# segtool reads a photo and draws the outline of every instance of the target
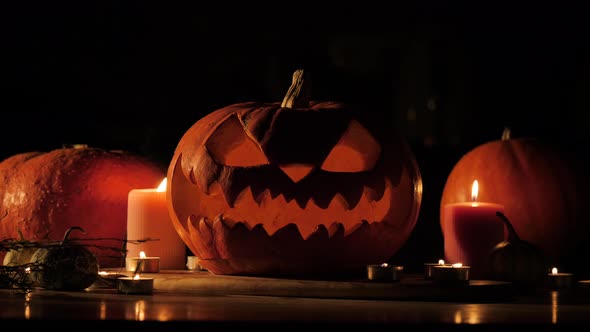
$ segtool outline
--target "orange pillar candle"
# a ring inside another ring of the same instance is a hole
[[[127,257],[139,257],[141,250],[151,255],[160,257],[160,268],[170,270],[181,270],[185,268],[186,260],[186,248],[184,243],[174,228],[169,213],[167,206],[166,191],[166,179],[164,179],[158,188],[148,189],[134,189],[129,192],[128,199],[127,236],[128,241],[151,239],[153,240],[140,243],[127,243]]]
[[[474,278],[485,278],[487,274],[488,261],[491,250],[499,243],[505,240],[504,231],[504,223],[496,215],[497,210],[504,213],[504,206],[500,204],[487,202],[481,202],[477,201],[479,186],[477,180],[475,180],[472,187],[472,201],[470,202],[448,204],[443,207],[443,213],[445,214],[444,235],[444,245],[445,259],[449,261],[462,262],[467,265],[471,266],[471,273]]]

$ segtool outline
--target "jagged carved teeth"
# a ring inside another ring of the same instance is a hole
[[[230,190],[224,192],[217,183],[212,184],[210,188],[210,193],[222,194],[229,206],[240,205],[240,201],[247,199],[255,201],[260,206],[267,204],[271,201],[280,201],[284,203],[290,203],[294,202],[302,209],[306,209],[311,205],[324,209],[334,206],[342,206],[343,209],[354,209],[361,205],[369,203],[382,201],[386,191],[391,190],[391,184],[388,179],[384,179],[385,184],[377,188],[373,188],[368,186],[360,186],[357,188],[347,188],[347,191],[342,193],[335,191],[329,192],[313,193],[310,195],[301,195],[285,194],[268,189],[260,190],[256,190],[250,186],[246,186],[238,194],[232,194]]]

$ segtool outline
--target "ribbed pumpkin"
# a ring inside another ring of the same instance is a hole
[[[509,219],[500,212],[496,212],[497,215],[504,223],[508,232],[508,239],[496,245],[492,251],[489,258],[489,265],[492,279],[497,280],[509,281],[520,287],[531,287],[540,285],[544,280],[546,276],[547,266],[543,253],[533,244],[520,238]]]
[[[216,274],[327,276],[366,270],[366,264],[386,262],[406,242],[415,225],[421,202],[422,188],[421,176],[413,155],[405,141],[388,130],[375,131],[363,117],[371,114],[355,112],[343,103],[309,101],[303,71],[299,70],[293,75],[293,83],[282,103],[240,103],[221,108],[200,119],[181,137],[168,170],[168,203],[175,228],[188,247],[198,256],[203,267]]]
[[[558,265],[576,254],[577,247],[587,239],[590,228],[590,217],[588,213],[588,195],[589,185],[587,172],[571,154],[558,149],[556,144],[536,138],[511,138],[510,129],[505,129],[502,139],[485,143],[466,153],[456,164],[449,175],[443,190],[441,201],[441,227],[445,222],[443,211],[444,204],[470,201],[471,185],[475,179],[479,182],[479,201],[500,203],[505,206],[505,214],[510,216],[513,227],[523,240],[528,241],[542,250],[549,263]]]
[[[62,241],[53,245],[41,247],[35,252],[30,261],[35,267],[31,273],[31,279],[39,286],[43,288],[55,290],[80,291],[90,287],[98,278],[98,263],[97,258],[91,250],[85,245],[69,238],[69,235],[74,229],[85,233],[85,229],[75,226],[70,228],[66,231]]]
[[[88,232],[84,237],[125,239],[127,216],[127,201],[129,190],[136,188],[155,188],[165,175],[165,171],[154,163],[128,152],[120,151],[113,151],[81,145],[44,152],[31,152],[14,155],[0,162],[0,213],[5,216],[0,222],[0,238],[21,238],[20,231],[24,240],[35,241],[61,236],[69,227],[80,226]],[[109,258],[122,254],[115,251],[102,251],[96,253],[102,267],[110,267],[121,266],[121,258]],[[88,244],[121,248],[122,241],[88,241]]]

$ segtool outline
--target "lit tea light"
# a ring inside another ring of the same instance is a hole
[[[436,282],[446,284],[467,284],[470,279],[470,266],[463,265],[462,263],[456,263],[450,264],[436,265],[432,267],[432,279]]]
[[[98,288],[103,287],[112,288],[116,288],[117,284],[117,279],[121,277],[125,277],[125,275],[117,272],[115,272],[103,271],[105,270],[97,272],[99,277],[96,284],[93,286]],[[100,285],[99,282],[103,282]]]
[[[403,271],[403,266],[395,265],[390,265],[387,263],[383,263],[381,264],[375,264],[367,266],[367,270],[368,280],[372,281],[387,282],[394,282],[400,280],[400,276]]]
[[[127,294],[142,294],[146,295],[153,294],[154,282],[154,278],[149,278],[141,277],[136,273],[134,277],[121,277],[117,279],[118,283],[117,287],[118,293]]]
[[[559,272],[557,268],[553,267],[548,275],[549,285],[551,288],[558,289],[568,288],[573,286],[574,278],[572,273],[567,273]]]
[[[586,296],[590,295],[590,280],[579,280],[578,283],[578,288],[581,292],[582,295]]]
[[[445,265],[449,265],[451,264],[446,264],[444,260],[442,259],[441,259],[437,262],[439,263],[425,263],[424,266],[424,278],[427,280],[431,280],[432,278],[432,271],[434,266]]]
[[[126,270],[132,272],[136,273],[140,272],[145,273],[158,273],[160,270],[160,257],[147,257],[144,251],[141,251],[139,257],[126,257]],[[137,268],[139,263],[139,269]]]

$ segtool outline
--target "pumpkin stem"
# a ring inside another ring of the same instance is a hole
[[[501,139],[503,141],[512,139],[511,138],[511,132],[510,128],[506,127],[505,127],[502,134]]]
[[[287,92],[282,102],[281,107],[286,108],[303,108],[308,107],[309,103],[309,86],[310,86],[309,82],[304,85],[305,80],[304,77],[304,69],[299,69],[294,72],[292,79],[292,83]]]
[[[83,232],[81,233],[86,233],[86,231],[82,228],[78,226],[74,226],[67,229],[64,235],[64,237],[61,243],[62,245],[66,243],[68,240],[69,235],[73,230],[77,230]]]
[[[508,218],[501,212],[497,210],[496,214],[505,224],[508,230],[508,235],[510,243],[511,242],[519,242],[520,238],[516,232]]]

